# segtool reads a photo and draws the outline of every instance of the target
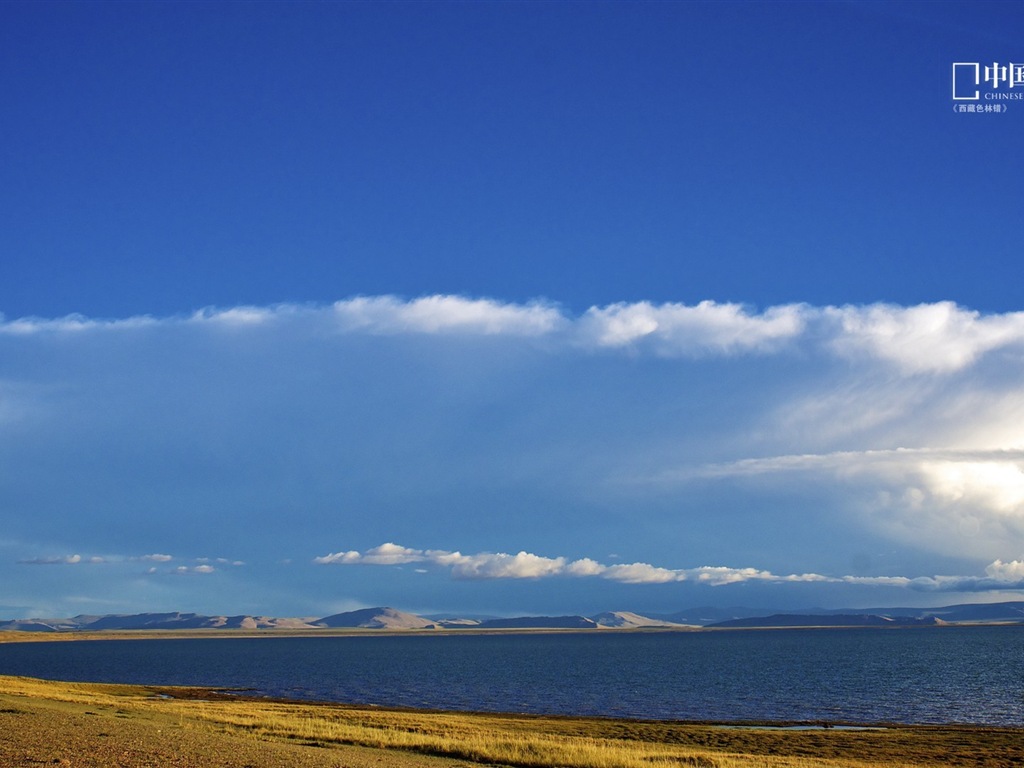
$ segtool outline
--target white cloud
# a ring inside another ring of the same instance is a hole
[[[996,560],[986,568],[986,574],[990,577],[994,579],[1011,582],[1024,582],[1024,561],[1020,560],[1015,560],[1008,562],[1004,562],[1000,560]]]
[[[344,564],[393,565],[409,563],[427,563],[447,568],[458,578],[474,579],[535,578],[557,575],[565,571],[567,561],[563,558],[547,558],[522,551],[515,555],[500,553],[485,553],[465,555],[457,551],[411,549],[390,542],[363,552],[354,551],[338,552],[315,558],[314,562],[320,564]]]
[[[563,558],[553,560],[523,552],[516,555],[487,553],[470,555],[440,550],[419,550],[407,548],[393,543],[386,543],[362,553],[355,551],[333,553],[313,559],[317,564],[342,564],[397,565],[411,563],[429,563],[450,568],[455,577],[471,579],[536,578],[560,573],[566,564]]]
[[[548,558],[521,551],[515,555],[501,554],[480,554],[468,556],[457,553],[443,555],[439,553],[434,561],[451,566],[453,575],[459,578],[476,579],[502,579],[506,578],[521,579],[538,578],[560,574],[564,571],[566,562],[564,558]]]
[[[996,560],[986,567],[984,576],[854,576],[850,575],[832,576],[815,573],[774,574],[770,571],[747,567],[704,566],[682,569],[674,569],[639,563],[606,565],[587,557],[571,561],[564,557],[544,557],[522,551],[515,555],[488,553],[465,555],[457,551],[411,549],[387,543],[362,554],[355,550],[316,558],[312,561],[319,564],[395,565],[410,562],[419,562],[450,569],[452,577],[468,579],[535,579],[555,577],[599,578],[634,585],[688,582],[714,587],[750,582],[773,583],[824,583],[906,588],[914,591],[945,592],[1011,591],[1024,589],[1024,560],[1006,562]],[[381,552],[395,553],[399,557],[382,557]]]
[[[986,567],[984,576],[938,576],[909,578],[903,577],[845,577],[844,581],[851,583],[904,587],[914,591],[933,592],[1011,592],[1024,590],[1024,562],[1016,560],[1007,563],[997,559]]]
[[[566,567],[566,571],[567,575],[584,577],[589,576],[598,576],[607,571],[607,566],[589,558],[584,558],[570,562]]]
[[[164,321],[148,316],[136,316],[123,319],[105,320],[88,318],[79,314],[72,314],[59,318],[52,319],[33,317],[26,317],[8,321],[0,315],[0,335],[17,336],[32,336],[45,333],[58,334],[74,334],[89,331],[113,331],[130,330],[155,326]]]
[[[979,312],[963,309],[951,302],[939,302],[911,307],[878,304],[865,307],[825,308],[824,315],[839,322],[841,331],[834,336],[832,344],[840,354],[851,357],[870,356],[892,363],[906,373],[947,373],[963,369],[987,352],[1011,344],[1020,345],[1024,340],[1024,312],[982,316]]]
[[[203,574],[209,574],[216,571],[215,567],[208,564],[203,564],[195,566],[178,566],[170,571],[168,572],[174,575]]]
[[[905,588],[910,586],[912,580],[906,577],[898,576],[844,576],[842,580],[847,583],[871,586],[894,587],[901,587]]]
[[[605,567],[599,575],[604,578],[614,581],[630,584],[642,584],[665,583],[676,581],[686,581],[688,577],[684,570],[674,570],[658,567],[645,563],[633,563],[631,564],[617,564]]]
[[[73,565],[86,564],[90,565],[105,564],[111,562],[108,558],[97,556],[92,556],[85,558],[77,554],[60,557],[44,557],[19,560],[17,564],[40,565]]]
[[[42,557],[18,560],[18,564],[33,565],[99,565],[104,564],[113,565],[143,562],[156,563],[167,563],[173,560],[173,556],[164,554],[155,553],[141,556],[92,556],[84,557],[78,554],[56,557]],[[196,562],[200,565],[190,566],[178,566],[167,572],[178,574],[195,573],[203,574],[213,573],[216,569],[209,558],[197,558]],[[241,566],[245,564],[241,561],[234,561],[223,558],[216,558],[215,562],[235,566]],[[145,573],[153,574],[158,572],[157,566],[150,566]]]
[[[585,344],[597,347],[631,347],[643,344],[649,345],[657,354],[672,355],[731,354],[745,352],[768,352],[799,336],[804,328],[804,309],[799,305],[787,305],[770,308],[760,315],[750,314],[743,306],[705,301],[693,307],[681,304],[620,303],[602,307],[591,307],[578,322],[579,330]]]
[[[55,319],[30,317],[6,320],[0,316],[0,335],[25,337],[42,333],[61,334],[146,328],[178,324],[256,329],[287,319],[301,319],[311,326],[378,335],[417,334],[460,334],[521,337],[554,336],[567,347],[646,349],[660,356],[696,356],[774,353],[802,340],[818,343],[847,359],[880,361],[910,375],[925,373],[949,373],[964,369],[992,350],[1024,344],[1024,312],[984,315],[947,301],[908,307],[885,304],[817,308],[802,304],[778,305],[756,312],[740,304],[703,301],[696,304],[636,302],[594,306],[578,317],[569,316],[556,306],[539,302],[519,304],[453,295],[433,295],[407,300],[388,295],[352,297],[327,306],[288,304],[201,309],[186,317],[154,318],[148,315],[101,321],[75,314]]]
[[[485,299],[470,299],[457,296],[433,295],[405,302],[393,296],[359,297],[337,302],[333,306],[333,311],[342,328],[379,334],[418,333],[459,333],[493,335],[538,336],[550,333],[564,324],[565,320],[558,309],[540,304],[517,305]]]
[[[18,564],[39,565],[75,565],[83,562],[82,557],[77,554],[59,557],[44,557],[19,560]]]
[[[392,565],[419,562],[427,559],[422,551],[409,549],[392,543],[386,543],[369,550],[362,554],[356,551],[339,552],[316,558],[315,562],[322,564],[339,563],[345,564],[354,563],[359,563],[379,565]]]
[[[824,581],[829,579],[816,574],[777,576],[769,572],[750,568],[702,567],[690,569],[669,569],[642,563],[605,565],[588,557],[571,561],[564,557],[545,557],[522,551],[515,555],[496,553],[463,554],[457,551],[412,549],[389,543],[369,550],[364,555],[355,550],[313,558],[316,564],[336,564],[393,565],[411,562],[420,562],[450,569],[452,577],[468,579],[534,579],[559,576],[582,577],[596,577],[629,584],[645,584],[692,581],[715,586],[746,581]]]
[[[280,315],[293,313],[297,308],[292,305],[279,305],[272,307],[241,306],[224,309],[210,307],[199,310],[190,317],[189,321],[195,323],[209,323],[238,328],[265,325],[277,319]]]
[[[418,562],[424,559],[423,553],[391,543],[387,543],[367,551],[363,556],[364,561],[371,564],[389,565]]]
[[[359,563],[361,559],[361,554],[357,551],[345,551],[347,552],[330,553],[327,555],[314,558],[314,562],[318,564],[346,564]]]
[[[834,580],[821,574],[808,573],[803,574],[775,575],[769,571],[750,568],[732,568],[716,566],[705,566],[692,570],[693,576],[697,581],[713,585],[722,585],[752,581],[775,582],[827,582]]]

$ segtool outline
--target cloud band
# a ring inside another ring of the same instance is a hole
[[[898,587],[921,591],[950,592],[973,592],[1024,589],[1024,561],[995,561],[987,567],[985,576],[940,576],[924,577],[880,576],[829,576],[813,573],[777,575],[763,569],[707,566],[684,569],[671,569],[644,563],[606,565],[588,558],[573,560],[563,557],[545,557],[523,551],[516,554],[492,553],[463,554],[457,551],[411,549],[391,542],[361,552],[353,550],[327,554],[313,559],[316,564],[395,566],[416,563],[448,568],[455,579],[536,579],[560,576],[571,577],[596,577],[628,584],[658,584],[676,582],[691,582],[711,586],[719,586],[749,582],[784,583],[827,583]]]

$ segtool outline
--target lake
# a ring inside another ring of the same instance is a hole
[[[898,629],[840,629],[639,633],[609,631],[557,634],[450,634],[172,639],[0,644],[0,673],[63,680],[237,688],[268,696],[404,707],[680,720],[881,723],[963,723],[1024,726],[1024,625]]]

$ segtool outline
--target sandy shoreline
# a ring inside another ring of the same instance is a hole
[[[813,630],[838,630],[856,632],[879,630],[893,632],[931,630],[936,627],[900,626],[889,627],[859,626],[808,625],[804,626],[726,627],[702,627],[690,626],[668,627],[621,627],[583,628],[531,627],[509,628],[367,628],[363,627],[345,628],[267,628],[253,629],[231,628],[84,630],[52,631],[0,630],[0,643],[29,642],[67,642],[97,640],[206,639],[304,637],[369,637],[412,636],[430,637],[443,636],[573,634],[591,635],[598,633],[629,634],[720,633],[778,632]],[[945,625],[945,629],[1013,625],[1018,622],[952,622]]]
[[[350,766],[354,768],[452,768],[482,762],[498,765],[594,767],[679,765],[774,768],[850,768],[954,765],[1005,768],[1024,764],[1024,729],[956,726],[892,726],[876,731],[828,729],[806,730],[722,727],[709,724],[469,713],[443,713],[230,697],[211,689],[62,683],[0,676],[0,765],[137,766],[313,766]],[[641,755],[636,761],[596,759],[569,764],[563,757],[546,757],[540,747],[527,749],[528,759],[517,756],[498,759],[479,749],[502,742],[538,741],[544,748],[591,743],[599,756],[615,750]]]
[[[237,733],[209,726],[188,712],[175,712],[173,707],[159,710],[137,707],[137,696],[125,695],[113,703],[107,698],[67,697],[58,683],[48,692],[19,692],[18,679],[0,677],[0,766],[56,765],[95,768],[141,768],[145,767],[192,768],[219,766],[226,768],[292,768],[296,766],[370,768],[448,768],[465,763],[356,746],[327,750],[307,744],[255,739],[241,731]]]

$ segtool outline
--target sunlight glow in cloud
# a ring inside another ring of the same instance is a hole
[[[668,471],[650,479],[653,484],[684,485],[695,478],[744,480],[800,473],[810,476],[831,477],[838,483],[874,493],[873,501],[865,505],[875,525],[892,537],[952,555],[969,554],[980,557],[1009,546],[1013,552],[1024,539],[1024,449],[965,450],[943,449],[889,449],[762,457]]]
[[[947,504],[961,504],[979,509],[988,510],[1004,515],[1024,518],[1024,462],[1001,461],[934,461],[922,462],[920,466],[922,484],[932,496]]]

